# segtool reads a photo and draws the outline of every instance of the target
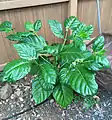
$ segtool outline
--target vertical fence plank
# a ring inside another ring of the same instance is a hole
[[[12,22],[15,29],[15,31],[24,31],[24,25],[25,21],[29,21],[34,22],[38,19],[40,19],[41,20],[43,25],[42,28],[39,33],[41,35],[44,37],[45,37],[49,44],[55,43],[59,42],[58,43],[62,42],[62,39],[59,39],[54,36],[51,31],[48,24],[48,19],[55,19],[62,23],[63,23],[64,19],[66,19],[68,16],[68,1],[70,0],[63,0],[64,2],[52,4],[45,5],[32,7],[24,8],[15,9],[5,10],[0,11],[0,22],[7,20]],[[14,59],[18,58],[17,52],[16,51],[13,47],[12,44],[15,42],[11,42],[9,41],[5,38],[6,34],[2,33],[0,33],[0,66],[0,72],[3,68],[5,62],[6,63]]]
[[[70,0],[69,3],[68,8],[69,6],[69,16],[77,16],[77,8],[78,0]]]

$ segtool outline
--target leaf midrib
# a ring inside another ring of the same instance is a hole
[[[84,80],[85,81],[87,86],[89,86],[88,82],[87,82],[82,73],[78,67],[75,67]],[[91,90],[89,91],[93,91],[91,89],[91,87],[87,87]]]
[[[15,69],[19,66],[23,66],[21,65],[25,64],[23,65],[28,64],[30,63],[28,61],[24,62],[22,60],[22,64],[21,62],[15,66],[14,67],[10,67],[12,68],[8,70],[7,73],[7,74],[14,69]]]

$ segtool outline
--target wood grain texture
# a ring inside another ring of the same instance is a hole
[[[17,8],[29,7],[34,6],[43,5],[57,3],[66,2],[70,0],[7,0],[3,1],[4,0],[0,1],[0,10],[12,9]]]
[[[12,22],[15,29],[15,31],[24,31],[24,23],[27,21],[35,22],[38,18],[39,19],[42,21],[43,26],[39,33],[41,35],[47,40],[49,44],[55,43],[59,42],[58,43],[62,42],[62,39],[59,39],[53,35],[49,27],[48,22],[47,24],[48,19],[55,19],[62,23],[63,25],[63,21],[68,17],[68,2],[64,2],[66,3],[52,4],[48,5],[40,6],[25,8],[16,9],[12,10],[8,10],[0,11],[0,20],[1,22],[7,20]],[[13,43],[15,42],[11,42],[5,38],[6,36],[6,34],[4,33],[0,33],[0,64],[3,64],[10,61],[14,59],[17,59],[18,57],[17,53],[13,47]]]
[[[78,18],[85,23],[89,25],[90,24],[94,25],[95,29],[93,36],[97,36],[99,33],[98,34],[97,19],[97,13],[96,4],[96,0],[79,0],[78,3]],[[107,32],[112,33],[112,0],[100,0],[101,12],[101,22],[102,32]]]
[[[78,0],[70,0],[69,3],[68,8],[69,6],[69,16],[77,16],[77,9],[78,5],[77,7],[78,3]]]

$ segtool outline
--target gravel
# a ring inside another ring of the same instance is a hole
[[[99,89],[99,96],[101,100],[99,106],[100,107],[94,107],[88,110],[89,111],[84,111],[81,103],[75,104],[74,102],[70,105],[69,105],[67,109],[63,109],[59,107],[53,99],[47,101],[33,109],[24,113],[20,115],[10,119],[11,120],[112,120],[112,93],[108,92],[107,91],[103,89]],[[0,120],[2,120],[2,119],[16,114],[32,107],[36,104],[35,103],[32,98],[31,92],[31,88],[30,83],[31,85],[31,81],[28,76],[28,80],[27,78],[21,80],[16,83],[11,85],[12,91],[13,91],[10,96],[6,99],[2,100],[1,98],[0,101]],[[4,85],[5,84],[0,84],[0,88],[2,88]]]

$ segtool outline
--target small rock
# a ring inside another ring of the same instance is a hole
[[[25,105],[21,104],[21,108],[22,107]]]
[[[20,101],[24,101],[22,97],[19,98]]]
[[[11,96],[12,92],[12,87],[7,83],[6,85],[5,83],[5,87],[4,85],[0,90],[0,98],[3,100],[5,100]]]
[[[65,111],[63,111],[62,116],[63,118],[65,115]]]
[[[54,103],[54,99],[51,99],[50,102],[51,104]]]
[[[15,95],[13,93],[11,96],[11,99],[14,99],[15,97]]]
[[[6,102],[10,101],[8,100],[7,98]]]
[[[39,113],[38,115],[37,113],[36,117],[40,117]]]
[[[15,107],[13,106],[15,105],[11,105],[11,108]]]
[[[22,95],[21,94],[21,91],[19,90],[14,93],[18,96]]]

